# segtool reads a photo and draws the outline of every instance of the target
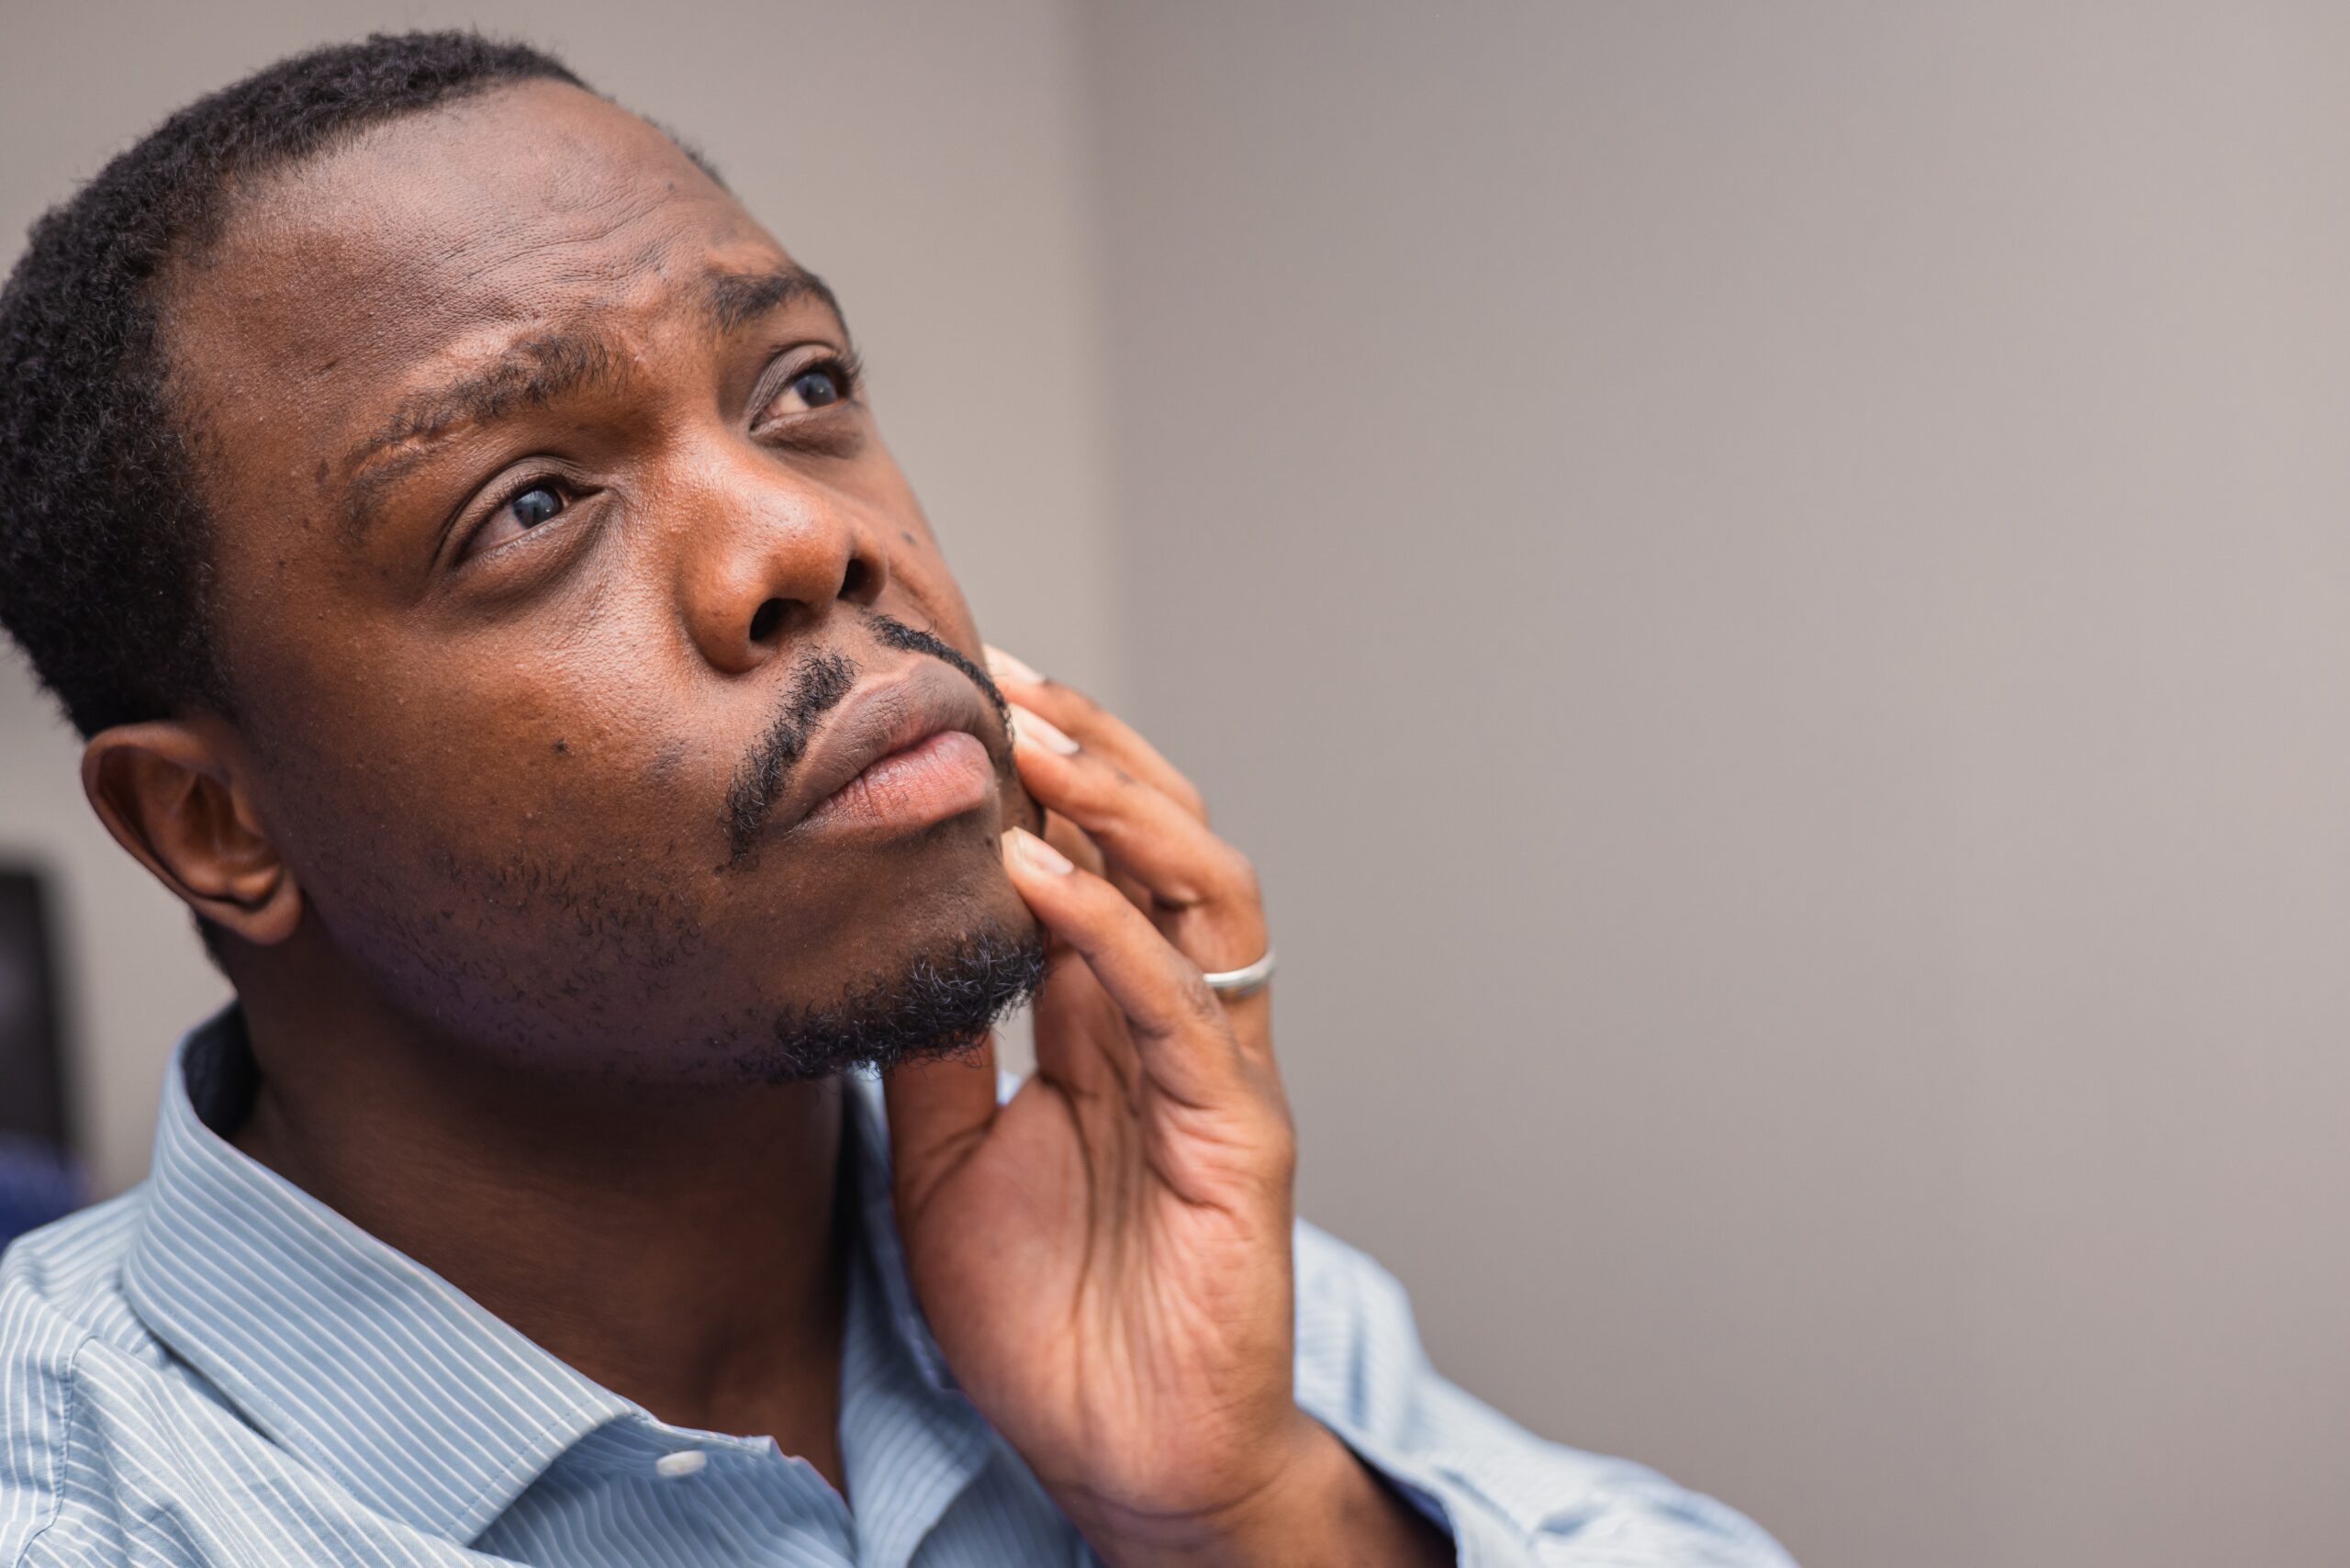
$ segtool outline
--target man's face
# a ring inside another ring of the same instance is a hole
[[[996,985],[1034,929],[997,860],[996,837],[1022,798],[970,617],[857,388],[845,327],[824,290],[659,131],[584,92],[531,83],[393,122],[250,192],[217,246],[173,283],[167,350],[214,518],[215,628],[243,744],[260,763],[256,807],[306,895],[304,939],[330,942],[397,1007],[509,1057],[636,1081],[791,1070],[788,1036],[812,1014],[889,1022],[907,976],[946,968],[955,989]]]

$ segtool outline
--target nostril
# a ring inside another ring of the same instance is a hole
[[[763,643],[773,637],[781,625],[787,608],[785,601],[779,598],[768,598],[755,611],[749,629],[750,639],[755,643]]]
[[[853,558],[847,563],[839,594],[839,598],[854,602],[861,602],[866,594],[870,577],[869,569],[864,561]]]

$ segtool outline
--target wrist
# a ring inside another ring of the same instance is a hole
[[[1363,1466],[1352,1450],[1318,1421],[1293,1407],[1292,1419],[1276,1439],[1266,1479],[1240,1497],[1212,1510],[1175,1517],[1106,1514],[1075,1520],[1103,1560],[1114,1568],[1314,1568],[1326,1562],[1333,1568],[1419,1568],[1455,1561],[1449,1540]]]

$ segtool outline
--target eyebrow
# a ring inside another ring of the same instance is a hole
[[[731,333],[754,319],[786,303],[812,298],[821,304],[846,331],[845,317],[833,290],[816,274],[794,264],[746,273],[710,270],[699,280],[700,303],[706,320],[721,333]]]
[[[458,427],[491,423],[520,409],[541,409],[593,389],[616,389],[628,380],[628,366],[602,338],[577,330],[538,334],[513,342],[496,360],[441,386],[407,396],[385,422],[343,456],[341,471],[352,475],[343,521],[349,534],[364,534],[383,493],[426,460],[434,443]],[[749,272],[709,270],[695,284],[696,304],[705,323],[720,335],[731,335],[751,321],[788,303],[814,299],[847,330],[836,297],[819,276],[794,264]]]

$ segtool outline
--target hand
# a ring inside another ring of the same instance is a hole
[[[1024,786],[1049,812],[1047,834],[1069,853],[1016,829],[1006,834],[1006,870],[1048,935],[1049,973],[1035,1014],[1038,1072],[999,1109],[991,1047],[973,1059],[895,1070],[888,1081],[898,1214],[914,1286],[957,1379],[1096,1548],[1114,1562],[1433,1562],[1440,1540],[1292,1400],[1292,1127],[1272,1056],[1267,996],[1225,1002],[1206,988],[1201,971],[1248,964],[1266,949],[1265,920],[1250,865],[1210,831],[1196,791],[1131,730],[1082,697],[1004,661],[996,675],[1024,716],[1015,755]]]

